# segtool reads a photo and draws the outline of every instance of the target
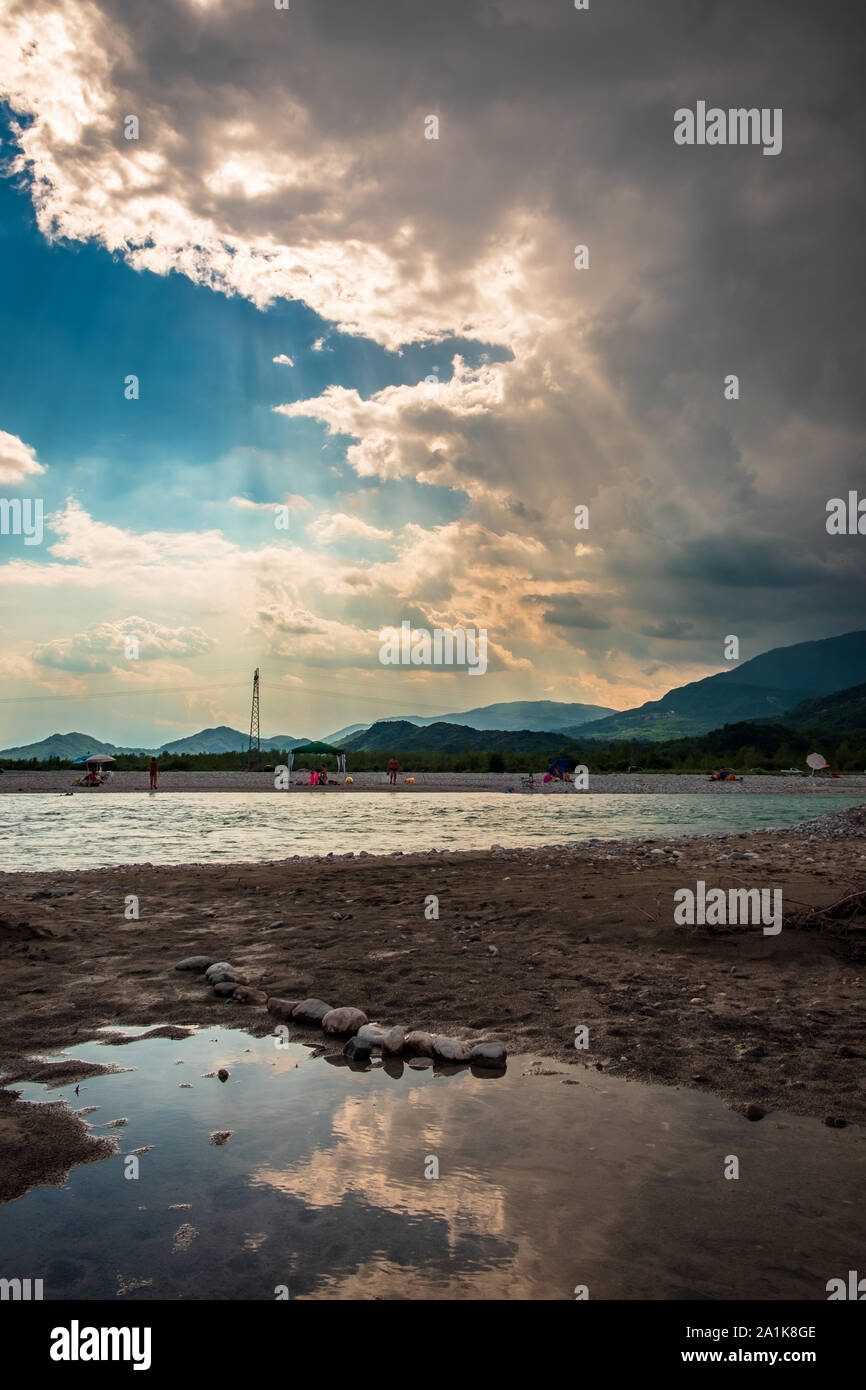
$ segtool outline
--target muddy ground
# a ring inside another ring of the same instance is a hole
[[[1,875],[0,1067],[5,1085],[41,1075],[32,1055],[73,1050],[102,1026],[213,1023],[271,1032],[274,1021],[264,1007],[216,998],[202,978],[173,968],[193,953],[229,960],[269,995],[361,1006],[372,1020],[474,1038],[497,1037],[512,1049],[549,1056],[562,1068],[587,1059],[626,1077],[713,1090],[728,1102],[862,1123],[866,1113],[866,806],[808,826],[738,835],[486,853],[420,855],[229,866],[131,867],[96,871]],[[709,886],[782,888],[785,926],[777,936],[764,935],[761,926],[679,927],[673,922],[674,891],[700,879]],[[18,1188],[29,1162],[35,1175],[62,1167],[63,1149],[45,1122],[20,1154],[24,1105],[0,1092],[0,1170],[14,1163]],[[574,1050],[577,1025],[589,1028],[589,1051]],[[69,1128],[68,1141],[79,1155],[82,1126],[78,1120]],[[129,895],[139,897],[139,921],[124,917]],[[439,920],[424,917],[429,895],[438,897]],[[302,1029],[297,1038],[319,1041],[318,1030]]]

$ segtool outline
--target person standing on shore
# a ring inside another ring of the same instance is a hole
[[[156,757],[152,757],[150,761],[149,772],[150,791],[157,790],[159,767]]]
[[[394,756],[392,756],[388,763],[388,768],[390,784],[392,785],[396,784],[397,775],[400,769],[398,759]]]

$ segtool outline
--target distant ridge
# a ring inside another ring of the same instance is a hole
[[[819,697],[866,682],[866,630],[777,648],[742,663],[737,667],[669,691],[664,697],[593,723],[591,729],[573,728],[563,730],[583,740],[602,741],[629,739],[660,741],[701,734],[736,722],[776,718],[802,701]]]
[[[566,752],[578,748],[575,741],[555,731],[521,730],[479,730],[473,727],[442,722],[421,726],[408,721],[383,720],[343,741],[345,751],[393,751],[399,754],[418,752],[461,753],[465,751],[506,751],[511,753]]]
[[[249,736],[223,725],[154,747],[121,747],[83,733],[75,732],[64,734],[55,733],[40,741],[31,744],[0,750],[0,758],[15,760],[35,760],[46,761],[52,758],[71,760],[89,753],[102,753],[113,756],[128,754],[158,754],[164,752],[181,754],[216,753],[244,751],[248,746]],[[286,735],[276,735],[261,739],[262,749],[286,749],[303,746],[311,740]]]
[[[588,722],[604,718],[617,712],[608,707],[590,704],[550,701],[512,701],[492,704],[464,711],[442,714],[430,717],[412,715],[384,716],[374,723],[404,723],[426,728],[441,723],[480,730],[558,731],[568,726],[578,727]],[[334,743],[353,738],[355,734],[374,725],[371,723],[350,725],[329,736],[327,741]]]

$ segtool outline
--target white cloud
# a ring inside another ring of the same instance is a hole
[[[246,498],[238,496],[232,496],[229,500],[229,505],[237,510],[256,512],[273,512],[277,504],[269,502],[264,502],[258,503]]]
[[[198,627],[171,628],[134,615],[124,619],[99,624],[85,631],[37,645],[30,653],[32,659],[40,665],[79,673],[102,672],[124,667],[126,646],[132,636],[138,640],[138,661],[150,661],[160,657],[178,658],[195,656],[211,651],[215,643]]]
[[[44,473],[46,468],[38,461],[35,450],[13,434],[0,430],[0,483],[17,485],[22,483],[31,476]]]
[[[293,367],[294,363],[293,359],[289,356],[285,354],[280,354],[272,358],[273,363]]]
[[[325,513],[307,526],[307,532],[320,544],[327,544],[346,539],[356,539],[372,541],[382,541],[391,539],[393,535],[391,531],[373,526],[358,517],[340,513],[329,514]]]

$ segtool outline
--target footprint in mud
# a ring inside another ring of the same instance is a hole
[[[189,1223],[183,1223],[175,1233],[173,1239],[172,1254],[180,1254],[185,1253],[190,1247],[194,1239],[198,1236],[199,1232]]]
[[[151,1287],[153,1284],[153,1278],[142,1279],[134,1278],[127,1279],[118,1272],[116,1276],[118,1286],[115,1295],[119,1297],[143,1287]]]

